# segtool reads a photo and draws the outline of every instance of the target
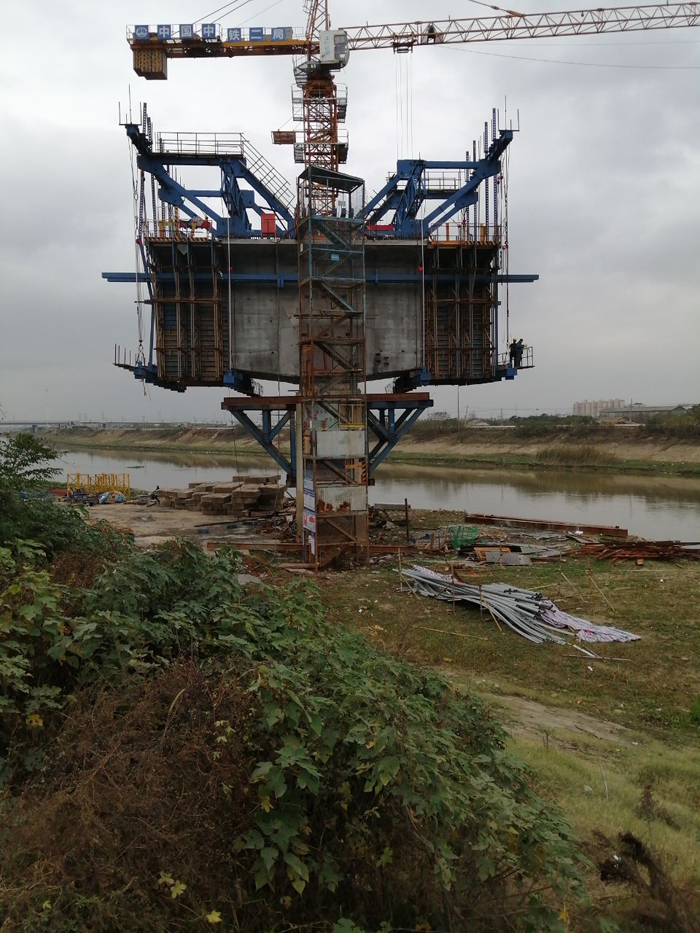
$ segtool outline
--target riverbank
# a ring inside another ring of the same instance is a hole
[[[421,437],[421,432],[410,433],[391,454],[386,462],[449,466],[518,467],[536,470],[549,469],[624,473],[659,474],[700,477],[700,443],[646,435],[626,428],[604,432],[599,438],[578,438],[565,431],[551,433],[533,438],[523,438],[511,429],[468,429],[458,434],[452,432],[442,436]],[[234,457],[241,456],[266,458],[257,444],[236,428],[181,428],[168,426],[158,429],[105,430],[86,428],[74,428],[47,432],[44,437],[57,445],[76,449],[192,453]]]

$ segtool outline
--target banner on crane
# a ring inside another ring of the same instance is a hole
[[[223,39],[227,42],[267,42],[286,41],[295,39],[293,27],[273,27],[269,29],[262,27],[251,27],[247,30],[237,27],[223,29],[218,23],[202,23],[198,32],[192,24],[180,24],[176,26],[169,24],[160,24],[153,26],[146,24],[135,25],[131,31],[132,38],[140,42],[155,39],[164,42],[176,40],[184,41],[203,40],[209,41]]]

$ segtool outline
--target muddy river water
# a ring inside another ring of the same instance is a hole
[[[665,476],[638,476],[625,474],[521,469],[432,467],[426,465],[382,464],[376,473],[376,483],[370,490],[370,502],[402,502],[406,497],[413,509],[445,509],[529,518],[624,526],[633,534],[655,539],[700,540],[700,479]],[[72,449],[63,453],[58,465],[64,472],[103,473],[129,472],[133,488],[178,487],[196,481],[229,481],[233,473],[273,473],[270,460],[223,457],[172,452],[94,451]]]

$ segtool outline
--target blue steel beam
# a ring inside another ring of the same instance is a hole
[[[441,203],[438,207],[422,220],[422,231],[425,236],[444,223],[459,210],[472,204],[476,203],[478,197],[477,190],[481,183],[499,173],[501,169],[500,159],[513,138],[513,130],[502,130],[499,137],[493,141],[485,158],[479,161],[471,179],[451,196]]]
[[[267,186],[249,170],[244,156],[238,157],[228,154],[210,154],[182,155],[170,152],[160,153],[154,151],[148,138],[137,125],[129,123],[126,127],[127,135],[139,153],[137,160],[138,166],[156,177],[161,186],[161,200],[176,206],[193,219],[196,215],[187,205],[187,201],[216,223],[218,235],[223,236],[229,229],[222,218],[202,201],[203,197],[223,198],[231,214],[230,229],[237,236],[250,236],[253,232],[245,214],[245,207],[259,212],[264,209],[255,204],[254,197],[242,199],[241,194],[250,196],[251,192],[240,192],[238,180],[244,181],[262,198],[272,212],[281,218],[286,227],[275,226],[279,236],[287,235],[293,230],[294,218],[288,209]],[[222,185],[220,190],[202,189],[188,189],[173,180],[166,167],[173,165],[218,166],[222,173]]]
[[[262,427],[258,427],[245,412],[239,409],[230,409],[231,414],[254,440],[269,454],[288,476],[292,476],[293,470],[292,465],[280,452],[273,442],[283,427],[290,420],[291,412],[287,410],[274,427],[271,423],[272,412],[268,409],[262,411]]]
[[[369,453],[368,459],[370,476],[376,469],[420,416],[422,412],[433,405],[432,400],[403,401],[398,403],[388,399],[385,403],[373,401],[368,407],[367,416],[368,427],[379,440]],[[403,412],[397,419],[396,412],[400,408]],[[371,409],[375,409],[380,413],[378,418]]]
[[[471,179],[458,190],[449,193],[422,223],[422,235],[426,235],[437,226],[445,222],[458,211],[475,203],[478,199],[477,188],[488,178],[500,173],[500,158],[513,138],[513,131],[505,130],[494,140],[484,158],[479,160],[398,160],[396,173],[390,177],[384,186],[367,204],[363,215],[370,224],[378,223],[383,216],[393,210],[394,214],[392,222],[395,235],[401,237],[416,236],[421,230],[415,219],[423,201],[443,198],[445,191],[440,188],[427,188],[424,176],[425,172],[431,170],[457,170],[474,172]]]
[[[254,283],[275,285],[279,288],[284,288],[286,284],[296,284],[299,276],[295,273],[280,275],[272,273],[235,273],[231,272],[231,283]],[[393,273],[371,273],[366,275],[366,283],[375,285],[388,284],[418,283],[423,279],[420,273],[403,274]],[[532,283],[539,280],[539,274],[497,274],[495,277],[486,273],[478,273],[474,278],[475,282],[496,281],[500,284],[508,283],[513,284]],[[111,283],[136,283],[136,274],[132,272],[102,272],[102,278]],[[165,271],[156,273],[156,281],[170,282],[174,281],[174,273]],[[438,281],[454,281],[454,274],[445,273],[432,276]],[[211,273],[194,273],[194,280],[211,282]],[[138,273],[138,281],[147,282],[151,279],[146,273]],[[228,282],[228,273],[218,273],[219,281]]]

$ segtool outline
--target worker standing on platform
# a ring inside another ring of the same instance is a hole
[[[514,337],[509,346],[509,362],[511,366],[515,366],[516,359],[517,355],[517,343]]]
[[[523,339],[521,338],[516,342],[515,364],[516,368],[520,368],[522,363],[524,347]]]

